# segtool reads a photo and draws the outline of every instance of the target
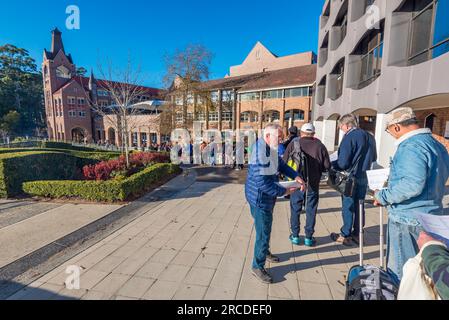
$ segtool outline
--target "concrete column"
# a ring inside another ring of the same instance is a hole
[[[222,131],[222,121],[223,103],[223,94],[222,90],[219,90],[218,93],[218,130],[221,131]]]
[[[137,144],[138,148],[141,148],[142,146],[142,138],[140,129],[139,128],[137,135]]]
[[[390,167],[390,158],[393,157],[396,151],[395,140],[392,136],[385,131],[386,127],[386,114],[378,114],[376,121],[376,131],[375,136],[378,155],[378,164],[385,168]]]
[[[322,143],[325,145],[329,152],[331,152],[335,151],[335,142],[336,128],[337,122],[334,120],[324,120],[323,125],[323,136]]]
[[[316,131],[315,137],[322,141],[323,139],[323,121],[315,121],[314,124]]]

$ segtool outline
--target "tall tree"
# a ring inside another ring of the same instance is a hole
[[[76,75],[78,76],[82,76],[82,77],[86,76],[87,72],[87,70],[83,67],[78,67],[76,71]]]
[[[0,46],[0,118],[14,110],[21,115],[17,130],[17,134],[27,134],[45,126],[43,96],[43,86],[41,73],[37,71],[37,67],[34,59],[30,56],[28,51],[10,44]]]
[[[173,122],[179,107],[182,106],[183,122],[185,128],[187,125],[187,109],[188,105],[194,103],[194,95],[201,96],[202,105],[205,105],[204,100],[208,100],[209,96],[200,90],[200,86],[201,82],[208,79],[210,74],[210,65],[214,56],[205,46],[198,44],[189,44],[183,49],[178,49],[173,54],[165,55],[166,73],[163,80],[173,98],[170,106]],[[198,111],[199,110],[194,110],[194,114]]]
[[[91,99],[86,91],[86,93],[93,112],[101,117],[119,133],[123,154],[125,155],[127,166],[129,166],[130,140],[130,136],[133,131],[144,124],[141,117],[135,117],[144,111],[135,105],[146,92],[145,88],[142,85],[140,67],[135,68],[130,58],[129,58],[126,66],[122,69],[116,67],[109,61],[106,66],[99,64],[100,75],[106,81],[101,81],[102,86],[101,89],[107,92],[112,101],[112,105],[107,107],[100,105],[96,99]]]

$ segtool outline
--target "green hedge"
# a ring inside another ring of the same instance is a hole
[[[170,175],[176,174],[182,172],[178,165],[171,164],[156,164],[124,180],[94,181],[36,181],[23,183],[23,189],[28,195],[50,198],[80,198],[85,200],[107,202],[124,201],[144,194],[152,184]]]
[[[91,159],[79,158],[69,154],[54,152],[23,152],[21,153],[11,153],[0,155],[0,197],[9,197],[19,195],[22,191],[22,183],[26,181],[62,179],[77,179],[80,173],[79,170],[83,164],[96,161]]]
[[[80,151],[95,152],[96,150],[92,148],[85,147],[81,147],[73,146],[73,145],[69,143],[59,142],[46,141],[42,141],[40,144],[41,149],[42,148],[55,149],[65,149],[69,150]],[[100,152],[107,152],[105,151],[97,151]]]
[[[25,152],[57,152],[69,154],[76,157],[96,160],[101,161],[105,161],[117,158],[120,156],[120,152],[92,152],[80,151],[65,149],[38,148],[14,148],[10,149],[8,148],[0,149],[0,155],[5,154],[16,154]]]

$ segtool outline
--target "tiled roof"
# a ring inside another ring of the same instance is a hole
[[[155,88],[140,86],[134,86],[137,87],[140,94],[147,94],[151,96],[160,97],[164,94],[164,90]],[[89,78],[86,77],[76,76],[69,81],[56,91],[56,92],[63,89],[69,85],[74,81],[78,82],[86,91],[88,91],[89,85]],[[96,81],[98,88],[108,89],[108,82],[111,83],[110,81],[102,80],[96,80]],[[120,84],[120,82],[111,82],[116,85]]]
[[[313,84],[316,79],[316,64],[290,68],[247,75],[207,81],[201,84],[201,88],[205,90],[224,89],[229,89],[234,88],[240,91],[258,90],[281,87],[298,86]]]

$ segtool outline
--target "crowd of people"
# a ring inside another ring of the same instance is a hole
[[[327,149],[315,136],[315,127],[311,124],[305,124],[300,130],[294,127],[289,129],[289,137],[284,141],[282,127],[276,124],[269,124],[265,129],[264,134],[254,146],[251,155],[245,192],[255,224],[256,236],[252,274],[265,283],[272,283],[273,279],[265,268],[266,261],[275,262],[280,261],[270,250],[270,239],[273,220],[273,211],[278,197],[286,197],[290,198],[291,220],[291,233],[288,240],[295,245],[316,246],[317,242],[314,237],[316,217],[319,203],[319,191],[322,174],[327,171],[344,172],[352,178],[354,182],[350,193],[341,192],[342,226],[338,232],[330,234],[330,238],[339,245],[348,246],[358,245],[360,227],[365,225],[364,205],[360,216],[358,204],[367,198],[367,194],[373,194],[373,205],[387,208],[389,216],[387,230],[387,270],[392,273],[400,280],[403,276],[403,266],[421,251],[425,271],[432,279],[440,297],[449,300],[449,252],[445,244],[426,234],[419,221],[418,214],[445,215],[442,202],[449,175],[449,155],[447,149],[433,137],[429,129],[420,128],[417,118],[411,108],[400,108],[389,114],[385,130],[396,139],[397,152],[391,162],[390,175],[385,189],[369,191],[367,173],[377,160],[376,142],[373,135],[359,127],[357,116],[350,114],[343,116],[339,121],[339,128],[344,134],[338,152],[338,159],[331,162]],[[278,158],[276,172],[266,172],[267,164],[262,160],[275,153]],[[300,237],[300,214],[305,207],[306,217],[305,236],[303,242]],[[284,176],[286,180],[297,181],[297,186],[285,189],[279,182]],[[277,151],[272,145],[278,145]],[[358,221],[361,215],[364,221]]]

